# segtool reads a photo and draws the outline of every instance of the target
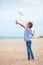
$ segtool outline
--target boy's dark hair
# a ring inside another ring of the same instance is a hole
[[[33,24],[32,22],[28,22],[29,26],[29,28],[32,28]]]

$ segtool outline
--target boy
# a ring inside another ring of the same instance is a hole
[[[18,24],[25,29],[24,35],[24,39],[26,42],[27,52],[28,56],[28,60],[30,60],[32,58],[34,61],[34,57],[31,47],[31,39],[30,35],[34,36],[34,34],[35,30],[32,34],[32,30],[31,29],[33,25],[32,22],[28,22],[26,25],[26,27],[22,24],[17,21],[16,20],[16,24]]]

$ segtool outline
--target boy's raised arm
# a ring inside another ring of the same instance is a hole
[[[16,20],[16,24],[18,24],[22,27],[25,28],[25,26],[24,25],[20,23]]]

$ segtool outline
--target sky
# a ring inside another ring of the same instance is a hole
[[[16,20],[17,20],[24,25],[26,25],[27,22],[30,21],[33,23],[33,27],[32,30],[34,31],[35,29],[35,37],[40,36],[38,35],[43,35],[43,0],[0,0],[0,37],[4,37],[2,36],[7,37],[23,37],[24,33],[24,29],[18,25],[15,24]]]

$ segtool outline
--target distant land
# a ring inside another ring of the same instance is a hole
[[[40,35],[39,38],[43,38],[43,35]]]

